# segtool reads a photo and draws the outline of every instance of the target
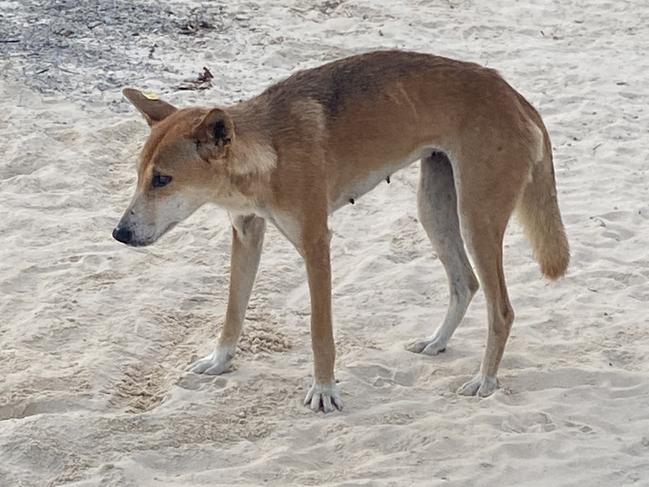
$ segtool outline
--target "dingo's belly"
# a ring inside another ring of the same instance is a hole
[[[425,146],[419,148],[400,161],[389,163],[353,176],[345,180],[343,184],[338,183],[335,187],[330,189],[329,213],[332,213],[343,206],[352,203],[375,187],[381,182],[385,180],[391,175],[401,169],[429,155],[435,149],[431,146]]]

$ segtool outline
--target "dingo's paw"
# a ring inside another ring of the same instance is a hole
[[[217,347],[212,353],[201,359],[195,362],[189,367],[189,371],[197,374],[218,375],[230,370],[232,357],[233,358],[234,354],[230,349]]]
[[[434,337],[421,340],[417,340],[412,342],[406,346],[406,350],[410,351],[414,353],[420,353],[433,356],[445,351],[447,343],[447,340],[443,340],[440,338],[436,338]]]
[[[469,396],[487,397],[494,393],[498,386],[498,380],[494,377],[485,377],[480,374],[478,374],[459,388],[457,392],[462,395]]]
[[[330,384],[321,384],[315,383],[313,384],[305,397],[304,404],[309,407],[312,411],[317,412],[321,410],[325,413],[343,409],[343,403],[340,397],[337,386],[334,381]]]

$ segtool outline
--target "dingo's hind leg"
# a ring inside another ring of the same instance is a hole
[[[417,340],[408,345],[407,349],[412,352],[435,355],[445,350],[447,344],[463,317],[471,300],[479,286],[466,254],[459,226],[456,191],[451,163],[445,154],[436,152],[421,160],[420,179],[418,191],[418,208],[419,218],[448,276],[449,288],[449,306],[442,325],[428,338]]]
[[[503,238],[508,223],[529,172],[530,165],[526,147],[511,143],[508,147],[503,140],[499,150],[489,146],[466,145],[480,149],[471,151],[453,163],[453,169],[461,184],[458,188],[458,206],[462,233],[478,275],[486,299],[488,322],[488,335],[486,347],[479,374],[459,388],[458,393],[466,395],[490,396],[498,386],[496,376],[510,332],[514,318],[514,314],[508,295],[503,266]]]

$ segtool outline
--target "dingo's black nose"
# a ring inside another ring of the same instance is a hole
[[[112,233],[113,238],[120,242],[125,243],[123,244],[128,244],[132,241],[133,235],[129,229],[121,227],[116,227]]]

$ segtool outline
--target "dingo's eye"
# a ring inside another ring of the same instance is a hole
[[[156,188],[164,187],[170,183],[173,177],[169,176],[163,175],[159,173],[154,173],[152,180],[152,186]]]

